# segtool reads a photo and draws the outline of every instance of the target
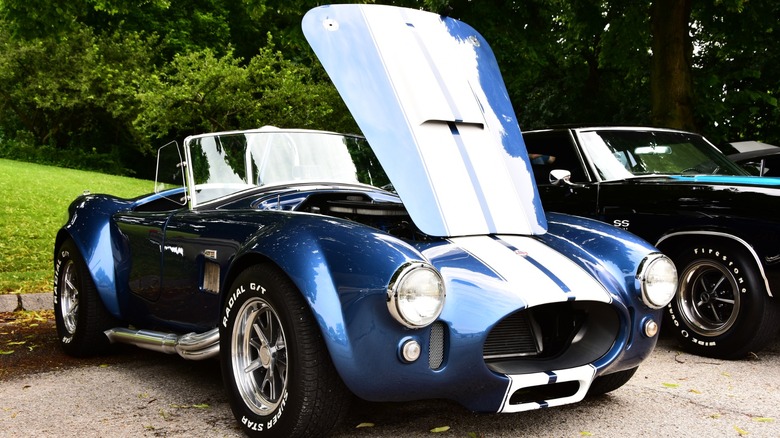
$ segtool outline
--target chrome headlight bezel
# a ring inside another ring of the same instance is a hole
[[[652,253],[643,259],[638,268],[636,278],[640,283],[641,295],[642,301],[649,307],[653,309],[659,309],[665,307],[674,297],[677,291],[678,283],[678,277],[675,265],[668,257],[660,253]]]
[[[399,323],[408,328],[421,328],[433,323],[439,316],[443,308],[446,294],[443,278],[435,268],[426,262],[411,262],[403,265],[395,272],[387,288],[387,304],[389,312]]]

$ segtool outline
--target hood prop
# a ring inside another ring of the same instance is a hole
[[[134,345],[138,347],[168,354],[177,354],[185,359],[194,360],[202,360],[214,357],[219,354],[219,330],[216,328],[200,334],[194,332],[182,335],[148,330],[135,330],[118,327],[104,332],[111,343],[121,343]]]

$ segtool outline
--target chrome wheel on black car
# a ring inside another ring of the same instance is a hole
[[[707,260],[697,260],[689,265],[681,276],[681,283],[679,292],[676,297],[677,306],[680,310],[680,316],[693,332],[704,337],[712,337],[721,335],[731,329],[734,325],[740,310],[741,295],[734,274],[728,271],[723,264]]]
[[[695,354],[730,359],[743,357],[750,352],[758,351],[776,336],[780,323],[777,303],[769,297],[762,277],[747,251],[730,242],[714,242],[713,244],[690,247],[674,258],[680,275],[680,284],[677,294],[668,307],[672,327],[683,349]]]
[[[301,294],[285,275],[271,266],[252,266],[240,274],[226,292],[220,323],[220,356],[223,377],[233,413],[245,433],[253,436],[294,437],[323,436],[341,419],[348,406],[350,396],[335,370],[317,325]]]

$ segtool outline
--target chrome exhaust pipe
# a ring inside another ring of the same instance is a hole
[[[215,328],[203,333],[190,333],[182,335],[148,330],[134,330],[117,326],[104,332],[111,343],[122,343],[134,345],[138,347],[168,354],[177,354],[186,359],[193,360],[200,360],[212,358],[219,354],[219,329]]]

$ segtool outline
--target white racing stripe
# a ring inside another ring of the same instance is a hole
[[[484,263],[511,285],[516,285],[518,293],[529,307],[547,303],[577,300],[581,301],[585,300],[611,303],[611,296],[602,285],[588,273],[565,256],[532,238],[520,236],[471,236],[467,237],[450,238],[452,242]]]
[[[493,52],[478,32],[462,22],[423,11],[376,5],[333,5],[309,10],[303,21],[304,34],[338,89],[377,156],[416,225],[426,234],[439,237],[496,234],[534,235],[546,232],[547,225],[519,127]]]

